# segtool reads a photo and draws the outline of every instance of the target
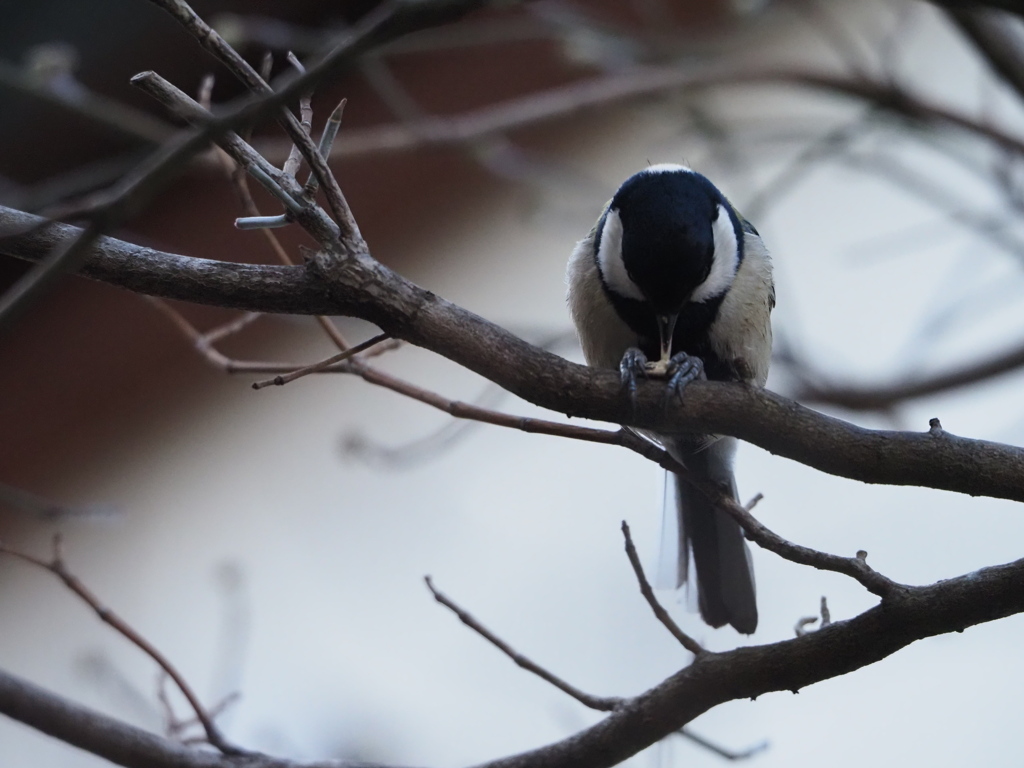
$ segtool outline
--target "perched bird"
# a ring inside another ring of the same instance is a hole
[[[633,394],[638,376],[656,376],[668,379],[668,394],[679,393],[693,379],[745,382],[760,387],[767,379],[772,341],[770,314],[775,302],[770,257],[757,232],[707,178],[683,165],[663,164],[650,166],[627,179],[618,189],[589,235],[578,243],[568,264],[568,304],[588,365],[620,370],[625,387]],[[692,552],[700,614],[712,628],[729,624],[741,633],[753,634],[758,620],[751,557],[740,526],[724,511],[719,509],[699,490],[677,474],[675,480],[679,537],[674,586],[685,583]],[[693,477],[716,484],[735,498],[737,493],[732,467],[737,440],[723,435],[651,434]]]

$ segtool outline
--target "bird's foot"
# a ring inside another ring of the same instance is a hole
[[[681,403],[684,390],[691,382],[700,379],[706,379],[703,362],[701,358],[689,355],[683,351],[675,355],[668,361],[666,373],[668,380],[665,397],[667,407],[673,393]]]
[[[680,402],[685,389],[690,382],[699,379],[706,379],[703,362],[701,358],[681,352],[667,360],[649,361],[644,353],[638,348],[630,348],[625,353],[620,363],[620,373],[623,387],[629,398],[631,404],[635,405],[638,379],[643,378],[663,378],[668,380],[665,395],[666,408],[670,403],[673,394]]]
[[[650,365],[645,354],[639,348],[631,347],[624,354],[620,363],[620,374],[623,388],[629,398],[631,405],[635,405],[638,378],[650,376]]]

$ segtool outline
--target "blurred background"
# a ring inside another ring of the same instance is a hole
[[[663,483],[660,471],[628,451],[460,423],[417,403],[343,375],[312,376],[282,387],[252,391],[253,375],[228,375],[207,361],[163,308],[112,287],[68,278],[0,338],[0,532],[4,544],[45,557],[54,531],[62,532],[68,566],[177,665],[211,706],[232,696],[219,721],[235,743],[297,759],[334,757],[442,767],[472,764],[562,739],[600,717],[514,665],[430,598],[424,575],[519,651],[591,694],[639,694],[688,662],[688,656],[650,615],[622,549],[619,521],[628,520],[648,571],[656,569]],[[580,359],[565,307],[565,261],[621,180],[651,162],[682,162],[708,175],[756,225],[775,258],[777,359],[768,387],[862,425],[925,431],[932,416],[952,433],[1018,444],[1024,439],[1024,332],[1023,95],[994,71],[959,18],[920,2],[545,0],[475,13],[458,24],[413,35],[379,51],[313,97],[315,131],[341,97],[349,99],[332,164],[375,256],[431,290],[571,359]],[[127,84],[132,74],[152,68],[191,94],[213,72],[215,105],[240,95],[240,89],[168,16],[144,2],[19,3],[0,26],[0,204],[39,212],[106,186],[174,131],[175,124]],[[737,753],[763,745],[750,766],[1020,765],[1021,616],[919,643],[872,667],[800,691],[721,706],[692,723],[693,732]],[[1021,557],[1024,519],[1013,503],[912,488],[873,487],[832,477],[743,445],[737,463],[741,497],[765,494],[755,513],[773,530],[798,543],[846,556],[864,548],[874,567],[896,580],[920,585]],[[43,571],[0,557],[0,667],[76,700],[160,733],[168,727],[157,668]],[[269,263],[276,258],[261,234],[233,228],[242,210],[214,154],[196,161],[117,237],[191,256]],[[875,602],[854,582],[753,551],[762,622],[752,639],[703,626],[684,594],[659,593],[682,627],[714,650],[787,639],[826,595],[833,620],[849,619]],[[255,63],[270,49],[279,75],[288,49],[308,60],[376,2],[197,2],[194,7]],[[259,317],[217,345],[230,358],[311,363],[336,351],[313,318]],[[374,360],[381,368],[444,396],[554,419],[425,351],[403,347]],[[11,721],[0,719],[0,766],[97,766],[107,764]],[[631,759],[631,766],[718,765],[722,756],[676,736]],[[173,310],[203,332],[238,318],[227,312],[177,305]],[[258,127],[253,141],[280,165],[289,149],[274,126]],[[1020,18],[987,15],[1020,55]],[[354,341],[375,334],[365,322],[337,321]],[[0,280],[10,286],[25,266],[2,257]],[[294,260],[302,234],[276,230]],[[182,720],[189,712],[172,692],[170,702]],[[809,87],[808,72],[831,86]]]

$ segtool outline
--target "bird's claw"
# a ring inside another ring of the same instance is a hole
[[[623,388],[626,392],[632,405],[635,405],[638,377],[647,378],[649,365],[646,355],[638,348],[627,348],[620,363],[620,374]]]
[[[693,380],[706,379],[703,362],[701,358],[689,355],[684,352],[679,352],[669,360],[667,367],[668,384],[666,390],[666,401],[674,394],[681,403],[684,390]]]
[[[681,351],[666,361],[650,362],[640,348],[630,348],[625,353],[620,363],[620,373],[623,387],[631,402],[635,407],[638,378],[666,378],[665,405],[669,404],[673,393],[680,402],[685,388],[694,380],[706,378],[702,359]]]

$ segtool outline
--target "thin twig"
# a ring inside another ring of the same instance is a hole
[[[217,147],[218,154],[244,211],[250,219],[261,217],[261,213],[250,192],[243,164],[236,162],[223,148]],[[349,348],[349,342],[330,318],[317,314],[316,321],[339,350],[343,351]],[[264,238],[279,261],[284,264],[293,265],[294,261],[274,233],[265,228],[261,228]],[[328,127],[337,113],[337,123],[340,124],[340,110],[344,105],[344,100],[328,121]],[[264,70],[268,69],[273,58],[268,55],[264,60]],[[309,197],[311,192],[307,189],[302,190]],[[337,126],[333,131],[337,134]]]
[[[230,336],[238,333],[246,328],[256,320],[264,316],[262,313],[246,312],[234,320],[227,322],[208,331],[203,336],[203,343],[207,345],[212,345]]]
[[[426,575],[424,579],[435,600],[449,609],[465,624],[495,646],[520,667],[538,676],[586,706],[599,711],[609,712],[619,709],[627,700],[611,697],[597,697],[583,692],[544,669],[513,649],[507,644],[478,622],[473,616],[453,602],[435,588],[430,577]]]
[[[214,347],[213,343],[229,333],[235,328],[239,329],[258,317],[262,317],[262,313],[247,313],[234,321],[216,328],[205,334],[200,332],[179,312],[164,300],[144,295],[144,298],[168,318],[177,329],[192,342],[193,346],[206,362],[216,368],[230,374],[274,373],[287,374],[304,367],[301,363],[277,361],[255,361],[239,360],[226,356]],[[333,364],[317,371],[319,373],[352,373],[343,360],[340,364]],[[366,357],[372,357],[383,352],[396,348],[399,343],[393,339],[394,345],[384,343],[366,353]]]
[[[368,340],[312,365],[297,369],[285,375],[278,375],[271,379],[254,382],[252,388],[258,390],[270,386],[280,386],[313,373],[317,373],[323,371],[331,366],[348,359],[391,338],[388,334],[382,333]]]
[[[694,733],[688,727],[677,731],[678,735],[693,742],[728,761],[738,761],[748,759],[767,749],[769,745],[768,741],[763,741],[743,751],[737,751],[729,750]]]
[[[718,505],[736,519],[750,539],[760,546],[791,562],[841,574],[851,577],[872,593],[884,599],[906,590],[905,586],[893,581],[871,568],[866,561],[867,553],[862,550],[854,557],[843,557],[822,552],[790,542],[772,531],[751,515],[746,507],[737,503],[729,496],[707,483],[711,487],[699,489],[716,497]]]
[[[676,462],[663,450],[628,429],[623,429],[619,431],[620,444],[654,461],[664,468],[680,475],[718,506],[737,520],[748,538],[763,548],[789,561],[823,570],[844,574],[856,580],[872,593],[884,598],[906,588],[870,568],[862,557],[846,558],[822,552],[790,542],[769,529],[752,516],[750,511],[762,498],[760,493],[744,506],[736,502],[731,495],[715,484],[697,479],[686,468]]]
[[[225,355],[215,348],[214,342],[230,334],[232,327],[241,328],[253,319],[261,317],[262,313],[246,313],[239,318],[223,326],[219,326],[207,334],[201,333],[179,312],[164,300],[149,296],[142,297],[171,321],[177,329],[191,341],[195,349],[206,362],[218,369],[230,373],[264,373],[285,372],[293,370],[299,366],[294,364],[235,360]]]
[[[325,124],[318,146],[318,152],[326,161],[330,156],[335,140],[340,129],[345,107],[348,99],[343,98],[332,112]],[[311,197],[317,191],[319,184],[316,174],[311,171],[308,179],[304,187],[306,194]]]
[[[334,241],[336,227],[332,224],[325,226],[326,221],[316,221],[326,217],[318,206],[302,201],[302,190],[292,177],[285,174],[262,157],[243,139],[235,132],[227,132],[216,139],[218,145],[225,151],[264,187],[270,193],[281,202],[289,213],[307,224],[307,228],[314,237]],[[132,76],[130,83],[155,99],[179,117],[194,123],[207,123],[213,120],[213,115],[195,100],[153,71],[146,71]]]
[[[313,114],[310,94],[307,92],[300,97],[300,124],[304,132],[309,135],[312,129],[312,120]],[[283,167],[283,172],[288,176],[296,177],[302,162],[302,152],[297,144],[293,144],[290,154]],[[296,56],[290,50],[287,55],[288,62],[301,74],[306,70]]]
[[[313,171],[325,191],[329,207],[340,229],[340,241],[343,248],[350,253],[365,252],[366,248],[357,224],[345,197],[327,164],[301,123],[287,107],[278,110],[278,120]],[[168,12],[192,34],[198,42],[218,59],[256,95],[264,97],[272,96],[274,91],[255,69],[250,65],[211,27],[183,0],[152,0]],[[306,73],[301,73],[296,82],[301,81]],[[299,93],[309,92],[307,87]]]
[[[407,467],[421,461],[427,461],[442,454],[457,442],[465,438],[484,423],[478,421],[463,419],[455,419],[444,423],[432,432],[401,445],[389,446],[372,440],[360,433],[352,433],[344,437],[344,449],[346,453],[368,462],[376,462],[389,467]],[[471,402],[475,406],[494,410],[510,393],[492,382],[488,382]],[[554,352],[572,343],[573,347],[578,343],[575,330],[562,330],[532,341],[541,349]]]
[[[527,417],[523,417],[484,408],[465,402],[448,399],[439,394],[393,376],[359,361],[351,361],[348,371],[367,381],[428,405],[459,419],[467,419],[526,432],[543,434],[611,445],[624,445],[621,434],[622,430],[604,430]]]
[[[37,567],[48,571],[56,576],[94,611],[101,620],[106,623],[146,654],[173,680],[192,708],[203,728],[209,743],[225,754],[242,755],[245,751],[229,743],[220,732],[212,717],[206,710],[183,676],[166,657],[139,633],[99,600],[84,583],[68,570],[62,556],[61,539],[59,535],[54,537],[52,560],[48,562],[29,554],[14,550],[0,544],[0,554],[6,554]]]
[[[182,720],[177,717],[166,688],[167,674],[162,672],[157,687],[157,698],[163,710],[167,735],[183,743],[201,743],[205,740],[183,737],[182,734],[190,728],[202,724],[198,718],[193,717]],[[241,698],[237,691],[226,696],[215,705],[209,708],[208,713],[211,719],[216,719]]]
[[[625,549],[639,584],[641,592],[657,618],[680,643],[685,648],[696,656],[705,652],[704,648],[680,628],[657,600],[645,575],[630,534],[630,530],[626,521],[622,521],[621,529],[625,540]]]

